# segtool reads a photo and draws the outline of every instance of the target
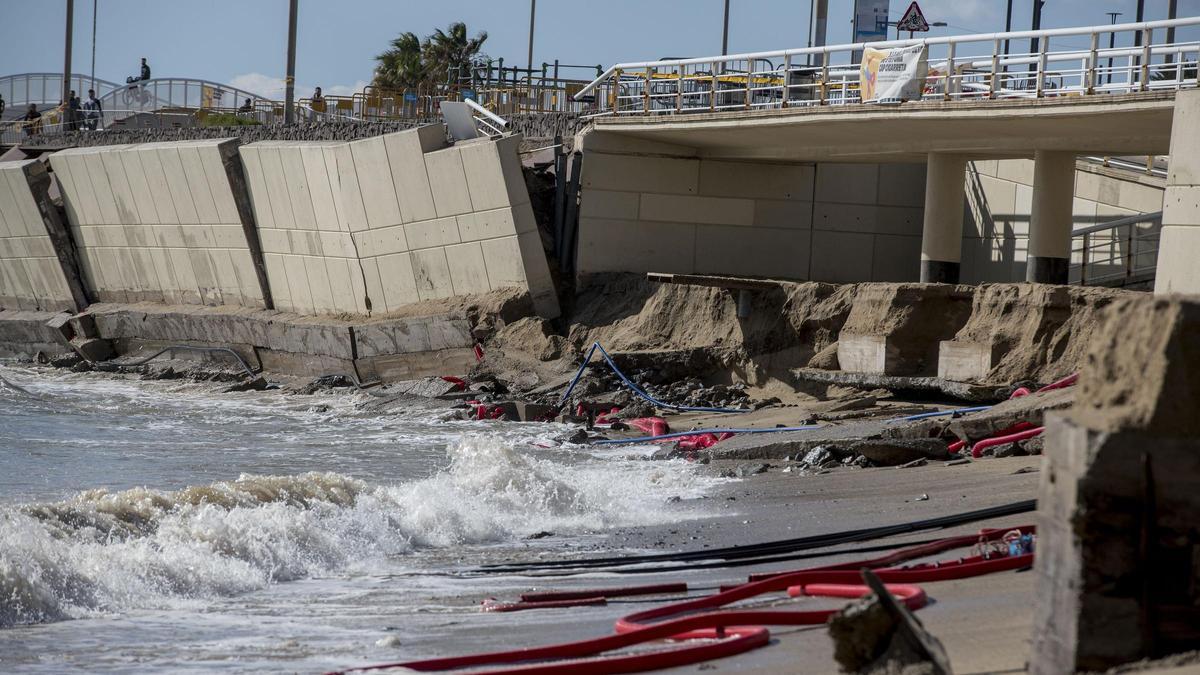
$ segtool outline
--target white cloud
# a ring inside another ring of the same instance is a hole
[[[286,86],[283,79],[258,73],[248,73],[235,76],[228,82],[230,86],[250,92],[267,99],[276,100],[284,100]],[[322,85],[324,95],[347,96],[360,91],[369,83],[360,79],[352,84],[342,84]],[[295,89],[297,98],[302,98],[311,95],[316,85],[307,84],[299,82]]]

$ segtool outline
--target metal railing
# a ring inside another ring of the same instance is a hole
[[[1084,285],[1121,287],[1147,283],[1155,278],[1162,215],[1160,211],[1131,216],[1078,229],[1073,231],[1072,265],[1069,270],[1069,282]]]
[[[29,103],[33,103],[41,109],[47,106],[56,106],[62,101],[62,72],[58,73],[28,73],[0,76],[0,95],[6,102],[5,119],[11,119],[18,115],[23,114]],[[71,75],[69,88],[85,99],[88,89],[95,89],[98,97],[103,97],[122,85],[98,78],[93,80],[90,76],[76,73]]]
[[[575,94],[576,101],[595,100],[594,115],[667,114],[859,103],[860,55],[866,46],[881,49],[919,45],[927,46],[929,68],[922,93],[922,100],[981,100],[1166,90],[1196,86],[1200,42],[1167,42],[1178,28],[1200,25],[1200,17],[1125,24],[838,45],[723,56],[616,64]],[[1141,46],[1101,48],[1110,34],[1135,36]],[[1037,41],[1031,52],[1004,54],[1005,45],[1024,40]]]

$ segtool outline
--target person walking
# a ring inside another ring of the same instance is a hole
[[[101,101],[96,97],[94,89],[88,89],[88,99],[83,105],[85,112],[86,127],[91,131],[97,130],[101,120],[103,111]]]

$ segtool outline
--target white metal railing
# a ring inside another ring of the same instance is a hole
[[[884,48],[924,45],[928,48],[929,69],[922,100],[980,100],[1170,90],[1196,86],[1200,41],[1167,41],[1176,29],[1200,25],[1200,16],[1171,20],[1085,27],[850,44],[732,55],[619,64],[611,67],[576,94],[576,100],[595,99],[594,115],[665,114],[859,103],[859,56],[865,47]],[[1006,44],[1031,40],[1031,51],[1004,53]],[[1141,41],[1139,46],[1104,48],[1110,34],[1125,42]]]
[[[478,129],[486,135],[493,136],[504,134],[508,126],[508,121],[484,107],[471,98],[466,98],[463,102],[472,110],[479,114],[472,115]]]
[[[1069,269],[1069,282],[1083,285],[1124,286],[1148,282],[1154,278],[1157,262],[1162,216],[1160,212],[1133,215],[1073,230],[1072,263]]]

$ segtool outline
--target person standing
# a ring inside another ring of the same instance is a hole
[[[6,104],[1,94],[0,97],[0,116],[1,118],[6,107]]]
[[[41,114],[39,113],[35,104],[30,103],[26,113],[20,119],[23,123],[24,132],[27,137],[31,137],[40,135],[41,129]]]
[[[151,70],[145,57],[141,57],[140,74],[140,81],[146,81],[151,79]]]
[[[85,112],[86,125],[89,130],[94,131],[98,129],[102,116],[102,105],[99,99],[97,98],[93,89],[88,89],[88,99],[83,105]]]
[[[66,118],[64,121],[64,129],[68,131],[74,131],[79,129],[82,116],[82,109],[81,100],[74,90],[71,90],[66,108]]]

